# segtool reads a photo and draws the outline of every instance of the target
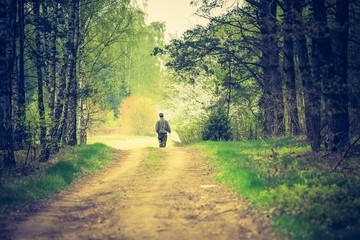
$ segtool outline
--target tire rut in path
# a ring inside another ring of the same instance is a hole
[[[115,156],[115,160],[107,169],[92,177],[76,183],[72,188],[60,194],[50,201],[43,210],[29,218],[15,227],[13,239],[154,239],[274,239],[267,223],[252,216],[246,209],[247,204],[224,186],[213,181],[211,171],[198,149],[187,147],[161,149],[166,157],[162,161],[162,166],[156,171],[148,171],[141,166],[141,161],[146,159],[148,153],[146,149],[125,151],[119,151]]]

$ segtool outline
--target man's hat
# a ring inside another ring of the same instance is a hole
[[[159,116],[162,117],[165,115],[163,113],[159,113]]]

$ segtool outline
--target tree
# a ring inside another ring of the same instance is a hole
[[[67,46],[67,50],[69,58],[68,76],[67,97],[68,117],[67,122],[66,131],[67,144],[72,145],[77,145],[77,129],[77,93],[78,89],[76,73],[76,67],[77,50],[78,52],[77,45],[75,42],[76,31],[78,31],[78,23],[77,18],[79,18],[79,0],[72,0],[70,4],[69,26],[68,31],[69,31],[69,35]]]
[[[121,124],[121,128],[123,132],[127,134],[142,135],[153,135],[155,130],[154,129],[155,123],[157,119],[157,113],[155,104],[149,98],[141,96],[130,96],[122,101],[121,105],[119,107],[119,119]]]
[[[43,82],[43,69],[44,65],[43,60],[43,46],[41,33],[40,26],[40,0],[35,0],[33,4],[35,21],[36,48],[36,64],[37,80],[37,84],[38,100],[37,98],[38,107],[40,130],[40,144],[41,148],[40,161],[47,161],[47,153],[46,134],[47,128],[46,130],[45,115],[44,97]]]
[[[12,117],[11,93],[12,85],[13,62],[12,59],[14,58],[12,48],[12,40],[11,35],[14,31],[14,10],[15,12],[14,2],[10,0],[0,2],[0,117],[1,121],[0,128],[1,145],[4,151],[4,167],[11,167],[16,165],[14,153],[13,143],[12,124],[11,125]]]
[[[174,40],[165,49],[169,56],[167,66],[176,71],[176,75],[180,75],[179,80],[190,83],[190,88],[194,87],[198,84],[203,84],[203,88],[209,88],[213,90],[208,95],[213,99],[210,105],[205,104],[200,107],[209,113],[215,105],[220,106],[225,105],[227,109],[227,115],[231,118],[235,139],[243,139],[249,137],[257,137],[260,133],[261,129],[257,127],[260,117],[261,111],[258,106],[258,101],[260,93],[260,89],[264,87],[263,79],[258,72],[261,66],[257,62],[259,58],[260,54],[259,50],[251,47],[258,43],[254,41],[257,32],[256,28],[252,26],[253,19],[245,15],[239,15],[239,13],[246,10],[238,10],[228,12],[222,16],[211,19],[209,25],[205,27],[197,27],[186,32],[181,39]],[[201,95],[187,94],[203,103]]]
[[[313,150],[319,150],[321,142],[321,121],[320,117],[321,95],[321,83],[315,79],[311,73],[311,68],[309,56],[308,44],[306,38],[306,29],[304,25],[303,14],[302,1],[293,0],[292,3],[294,18],[294,28],[296,43],[297,47],[296,48],[299,64],[298,66],[303,87],[304,91],[305,117],[306,123],[306,133],[311,145]]]
[[[231,139],[232,138],[231,133],[230,124],[230,120],[224,109],[220,108],[216,108],[210,113],[209,117],[205,123],[202,136],[203,136],[203,140],[207,140],[218,141],[223,140],[227,141]]]
[[[285,0],[284,5],[285,8],[284,11],[283,27],[284,31],[284,44],[283,48],[284,60],[284,74],[286,90],[285,96],[286,100],[286,105],[288,121],[288,130],[291,135],[296,135],[300,133],[299,118],[297,103],[296,78],[295,74],[294,51],[294,41],[293,34],[294,36],[293,27],[294,22],[293,19],[293,11],[292,0]]]
[[[349,143],[349,101],[348,97],[349,75],[356,76],[349,71],[348,56],[349,52],[348,45],[352,43],[352,49],[356,44],[356,40],[349,40],[349,23],[356,23],[356,10],[350,20],[351,9],[358,9],[355,1],[351,7],[350,1],[332,1],[318,0],[306,1],[284,0],[280,1],[260,0],[248,0],[241,5],[237,1],[223,0],[199,0],[194,2],[200,6],[198,14],[211,20],[208,26],[203,29],[199,27],[185,33],[182,40],[174,40],[165,50],[169,52],[168,66],[176,70],[180,75],[186,73],[190,79],[202,73],[202,69],[209,73],[219,66],[226,72],[225,62],[230,63],[236,67],[236,72],[228,71],[228,76],[217,78],[229,83],[228,79],[243,79],[245,75],[256,81],[261,90],[262,97],[257,99],[259,110],[257,119],[263,119],[263,130],[267,136],[282,136],[285,132],[285,122],[292,135],[301,132],[299,118],[305,118],[306,134],[314,150],[319,150],[322,143],[330,150],[337,151],[343,151]],[[244,95],[243,84],[238,85],[236,80],[235,85],[227,84],[227,93],[232,92],[226,99],[232,99],[236,96]],[[230,3],[228,2],[237,2],[227,13],[220,16],[212,15],[212,10]],[[237,29],[230,34],[223,34],[227,28]],[[212,62],[205,62],[209,56],[216,60]],[[298,104],[303,105],[299,107],[305,111],[299,113]],[[279,67],[283,62],[283,72]],[[355,83],[351,78],[350,83]]]
[[[349,0],[336,0],[335,26],[334,43],[333,47],[334,51],[334,56],[336,63],[335,67],[336,74],[332,80],[333,80],[330,87],[332,91],[329,103],[331,110],[330,109],[329,129],[331,133],[330,144],[330,149],[334,150],[343,151],[349,144],[349,114],[348,109],[349,105],[348,90],[348,61],[349,23]]]
[[[18,56],[18,65],[17,75],[14,79],[13,88],[13,92],[12,96],[14,104],[13,105],[13,123],[14,141],[15,149],[25,148],[24,143],[27,135],[26,130],[26,113],[25,90],[25,54],[25,31],[24,0],[18,0],[18,27],[17,27],[19,34],[18,47],[19,51]]]
[[[262,57],[261,58],[261,63],[263,70],[264,87],[265,87],[264,93],[265,109],[265,132],[271,135],[280,135],[285,132],[284,107],[282,88],[283,85],[280,73],[279,58],[279,50],[277,36],[277,1],[262,0],[259,4],[252,1],[247,1],[258,8],[260,33]]]

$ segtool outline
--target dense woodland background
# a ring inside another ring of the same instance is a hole
[[[0,128],[2,165],[7,168],[32,160],[45,162],[64,145],[86,144],[89,131],[100,125],[115,128],[127,126],[127,134],[151,134],[157,110],[164,109],[181,138],[186,142],[201,140],[230,140],[276,138],[287,136],[306,136],[315,152],[322,149],[340,153],[348,150],[359,138],[360,46],[359,38],[360,2],[355,0],[253,0],[241,1],[197,0],[190,3],[198,8],[197,14],[209,20],[209,25],[192,28],[178,38],[165,43],[164,38],[165,24],[157,22],[145,24],[146,13],[136,2],[115,0],[6,0],[0,2],[0,83]]]

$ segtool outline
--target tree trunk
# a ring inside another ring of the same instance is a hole
[[[12,115],[11,97],[12,93],[12,86],[11,77],[13,69],[12,62],[13,56],[8,55],[12,53],[11,48],[12,48],[11,43],[11,33],[14,29],[14,26],[11,26],[13,16],[16,9],[14,6],[15,2],[9,0],[7,1],[2,1],[0,4],[0,116],[1,118],[0,133],[4,156],[4,167],[8,168],[16,165],[14,153],[13,142]]]
[[[79,81],[78,85],[80,94],[78,96],[78,102],[79,108],[78,116],[79,120],[78,122],[79,140],[80,144],[86,144],[87,142],[87,114],[86,95],[84,94],[85,78],[85,68],[83,59],[84,55],[84,42],[83,35],[81,31],[83,25],[80,26],[80,19],[78,16],[77,21],[78,19],[78,23],[77,25],[79,29],[78,28],[77,37],[77,45],[79,50],[78,59],[79,77]],[[79,15],[81,14],[80,9],[79,7]]]
[[[320,149],[321,139],[321,120],[320,116],[321,100],[321,85],[319,81],[315,81],[311,73],[311,67],[309,58],[307,41],[305,35],[305,29],[302,14],[302,2],[298,0],[292,0],[292,3],[294,11],[295,29],[294,29],[297,47],[296,48],[299,61],[299,66],[300,74],[304,91],[305,118],[306,126],[306,134],[310,142],[312,149],[316,151]]]
[[[263,69],[264,89],[264,120],[265,134],[275,136],[283,134],[285,130],[284,121],[284,102],[282,90],[282,81],[279,66],[279,52],[277,36],[277,23],[276,19],[277,9],[277,5],[276,1],[262,0],[260,4],[253,1],[247,1],[259,8],[259,20],[261,35],[261,49],[262,53],[261,60],[261,64]]]
[[[294,54],[294,49],[293,32],[292,27],[293,23],[292,14],[293,10],[291,4],[291,0],[286,0],[285,3],[284,28],[284,63],[285,80],[286,92],[286,106],[288,118],[288,130],[290,133],[290,135],[296,135],[300,133],[299,119],[298,114],[297,102],[296,81],[295,73]]]
[[[268,12],[266,20],[269,27],[269,36],[268,34],[269,42],[269,64],[271,80],[270,84],[272,88],[272,96],[274,99],[274,115],[275,117],[273,121],[274,123],[274,128],[272,131],[273,135],[276,136],[282,135],[285,131],[284,110],[283,85],[282,77],[280,73],[279,54],[278,38],[277,27],[277,19],[276,21],[277,13],[277,1],[265,0],[266,4],[266,8],[270,12]]]
[[[36,40],[36,63],[37,79],[38,101],[38,107],[40,123],[40,141],[41,151],[39,160],[43,162],[47,161],[49,156],[48,151],[46,139],[46,133],[45,110],[43,92],[43,57],[42,42],[40,26],[40,0],[35,0],[34,5],[35,36]]]
[[[66,121],[67,103],[65,96],[65,93],[67,93],[67,74],[69,66],[69,61],[68,42],[71,37],[71,33],[69,30],[69,23],[68,23],[66,48],[65,48],[62,59],[62,65],[60,70],[59,79],[59,85],[55,108],[54,113],[54,126],[51,134],[54,141],[52,152],[57,152],[63,136],[64,122]]]
[[[41,4],[42,7],[43,19],[45,25],[43,31],[43,36],[44,61],[45,85],[48,92],[50,93],[51,69],[51,59],[50,54],[51,56],[50,43],[51,39],[50,38],[51,27],[47,30],[46,27],[51,26],[49,20],[50,19],[49,14],[49,10],[46,2],[45,1]],[[51,104],[51,100],[49,97],[49,103],[47,104]],[[49,111],[48,114],[51,115],[51,111]]]
[[[56,76],[57,50],[56,43],[58,32],[58,4],[58,0],[52,1],[52,11],[50,25],[50,34],[48,33],[45,34],[45,50],[46,48],[45,61],[46,85],[48,92],[48,113],[49,119],[52,124],[56,126],[56,121],[58,121],[55,117],[55,108],[56,86]],[[51,153],[57,144],[55,143],[57,139],[53,138],[56,131],[54,127],[50,127],[47,133],[46,140],[46,151],[43,152],[43,159],[49,159]],[[48,12],[48,7],[43,5],[44,7],[44,15],[50,18]]]
[[[24,147],[24,141],[27,136],[25,132],[26,128],[25,123],[26,119],[25,92],[25,85],[24,62],[24,46],[25,34],[24,30],[25,28],[24,5],[24,0],[18,0],[18,12],[19,46],[19,55],[18,59],[19,64],[17,81],[15,85],[16,85],[16,97],[15,101],[16,109],[14,112],[15,116],[14,117],[14,121],[16,124],[14,128],[14,133],[15,143],[19,149]]]
[[[332,80],[335,74],[333,56],[331,46],[331,41],[328,30],[327,25],[327,21],[325,4],[325,0],[312,0],[313,12],[313,17],[314,21],[313,32],[311,33],[312,45],[312,66],[314,77],[314,83],[322,86],[323,99],[325,108],[322,117],[322,125],[325,130],[325,134],[324,139],[326,145],[330,144],[328,140],[331,138],[328,126],[329,115],[327,114],[331,111],[329,103],[329,97],[331,94],[332,90],[329,84]]]
[[[268,50],[269,48],[269,39],[266,37],[269,33],[268,25],[266,23],[266,13],[261,6],[258,6],[259,10],[259,24],[260,28],[261,46],[261,50],[262,54],[260,58],[260,62],[262,69],[262,76],[264,84],[262,97],[259,101],[259,105],[260,109],[263,109],[263,127],[264,133],[267,137],[272,134],[274,114],[273,107],[272,109],[273,104],[273,100],[271,96],[271,87],[270,83],[271,81],[270,76],[269,61],[270,63]],[[255,3],[250,3],[253,4]]]
[[[312,0],[313,12],[313,17],[315,21],[315,30],[312,35],[313,49],[313,59],[314,71],[317,81],[321,82],[323,86],[324,112],[325,138],[325,143],[328,149],[334,151],[341,151],[349,143],[348,134],[348,129],[347,92],[346,88],[347,86],[347,76],[339,77],[335,65],[335,56],[331,44],[330,32],[327,26],[327,20],[325,4],[325,0]],[[339,47],[338,51],[347,51],[347,45],[345,42],[345,46]],[[345,38],[347,39],[347,27],[345,27],[341,34],[345,34]],[[347,75],[347,61],[342,63],[345,64],[345,75]],[[342,21],[345,19],[339,20],[339,15],[337,12],[336,21]],[[337,8],[339,8],[339,1],[337,4]],[[346,0],[347,8],[348,10],[348,3]],[[348,11],[346,14],[348,19]],[[345,56],[347,59],[347,52]],[[340,8],[344,8],[342,5]]]
[[[351,138],[360,134],[360,98],[359,100],[360,92],[360,44],[355,41],[349,41],[349,69],[350,69],[348,78],[349,84],[349,101],[350,109],[349,107],[350,129],[350,134],[352,134]],[[349,23],[350,21],[349,39],[360,39],[360,26],[357,19],[360,19],[360,2],[358,1],[356,2],[350,2],[350,10]]]
[[[76,62],[77,50],[75,46],[75,33],[77,29],[76,23],[78,23],[77,19],[78,7],[78,0],[72,0],[71,3],[69,21],[69,27],[68,31],[70,36],[67,47],[68,47],[67,51],[69,52],[69,60],[70,66],[69,64],[68,83],[68,116],[66,125],[67,135],[67,143],[70,145],[76,145],[77,143],[76,129],[77,125],[77,92],[76,69]]]
[[[333,47],[336,66],[336,75],[332,78],[333,82],[329,83],[328,88],[331,88],[331,94],[329,94],[328,104],[329,104],[328,108],[331,109],[329,121],[329,130],[331,133],[329,141],[331,150],[343,151],[349,144],[349,114],[348,109],[349,105],[348,92],[348,46],[349,24],[349,0],[337,0],[336,5],[336,15],[335,19],[336,23],[336,27],[334,35]]]
[[[69,87],[67,83],[68,74],[71,72],[70,70],[71,41],[75,40],[74,39],[74,19],[75,10],[72,6],[72,1],[69,6],[70,14],[68,20],[67,38],[65,51],[64,51],[62,60],[62,64],[59,77],[59,89],[57,97],[57,100],[55,108],[55,112],[54,116],[55,122],[52,134],[54,141],[54,145],[53,152],[57,152],[60,142],[66,142],[67,132],[66,130],[68,117],[69,91]]]
[[[53,11],[51,23],[51,27],[50,48],[50,63],[49,68],[50,68],[49,89],[49,110],[51,118],[54,119],[55,109],[56,84],[56,65],[57,61],[56,57],[57,53],[56,41],[58,33],[58,26],[57,28],[58,20],[58,0],[54,0],[53,3]]]

